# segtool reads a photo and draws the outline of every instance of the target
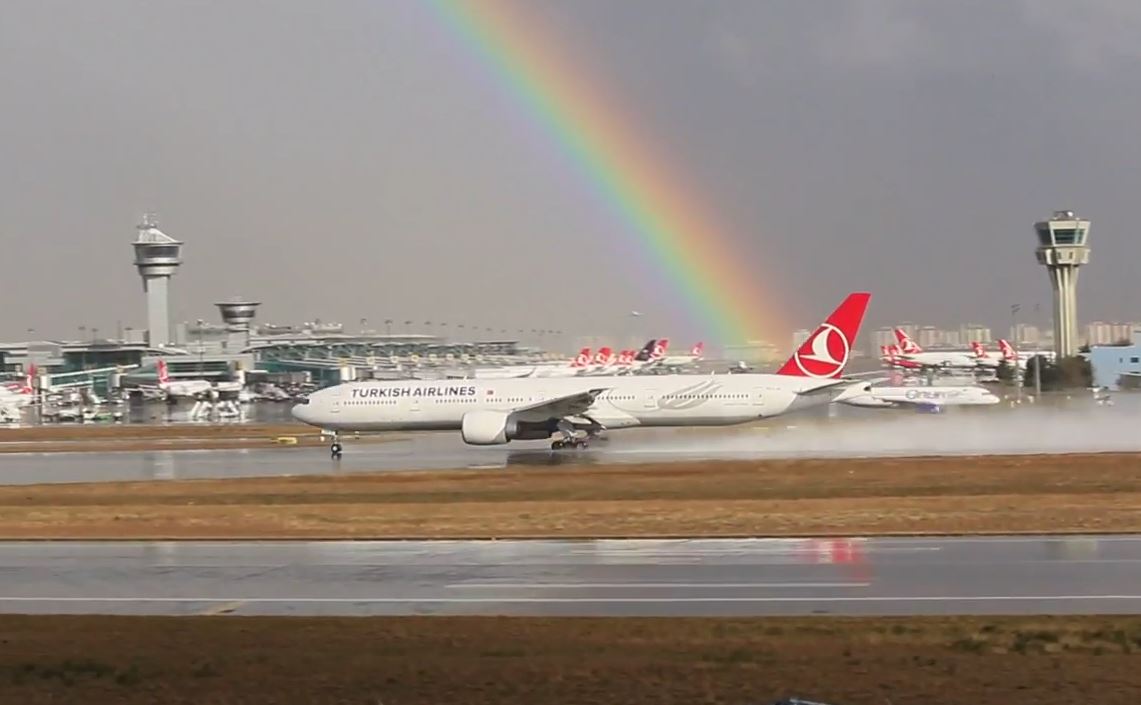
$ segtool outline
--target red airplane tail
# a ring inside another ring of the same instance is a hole
[[[849,295],[813,333],[776,373],[782,375],[821,378],[835,378],[841,375],[849,359],[865,313],[872,294],[864,292],[856,292]]]
[[[699,340],[693,347],[690,352],[691,356],[696,358],[700,358],[703,356],[704,348],[704,342]]]
[[[591,348],[587,347],[583,347],[579,352],[572,360],[569,365],[571,368],[578,368],[585,367],[589,364]]]
[[[912,354],[922,352],[922,349],[906,332],[899,328],[895,328],[894,333],[899,343],[901,352],[907,354]]]
[[[654,347],[649,358],[655,361],[664,358],[668,349],[670,339],[666,338],[655,340]]]
[[[161,384],[165,384],[170,381],[167,363],[164,358],[159,358],[156,363],[156,367],[158,382]]]
[[[1018,357],[1017,353],[1011,344],[1006,339],[1000,339],[998,342],[1003,359],[1007,361],[1016,361]]]
[[[609,364],[612,358],[612,348],[604,346],[598,350],[593,360],[593,364],[601,366]]]

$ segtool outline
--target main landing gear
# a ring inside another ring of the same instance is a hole
[[[585,436],[578,436],[575,427],[569,424],[559,424],[559,431],[563,436],[551,443],[551,450],[560,450],[568,448],[577,449],[585,449],[593,442],[606,439],[601,438],[602,426],[596,423],[587,428]]]
[[[588,447],[588,438],[571,437],[556,440],[551,443],[551,450],[560,450],[568,448],[573,448],[584,449]]]

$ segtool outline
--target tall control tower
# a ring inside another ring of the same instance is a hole
[[[181,247],[183,243],[170,237],[158,229],[152,215],[147,215],[137,227],[138,235],[133,245],[135,253],[135,264],[142,279],[147,302],[147,316],[148,344],[153,347],[161,347],[170,344],[170,329],[168,303],[168,290],[169,280],[181,263]]]
[[[1078,268],[1089,261],[1090,250],[1088,244],[1089,220],[1080,219],[1071,211],[1055,211],[1051,219],[1035,223],[1038,246],[1036,252],[1038,262],[1046,267],[1049,273],[1054,294],[1053,303],[1055,353],[1058,358],[1072,356],[1077,353],[1076,287],[1078,276]]]
[[[240,352],[250,346],[250,324],[255,316],[256,310],[260,303],[247,300],[237,296],[229,301],[216,303],[226,327],[227,334],[226,345],[227,350],[233,352]]]

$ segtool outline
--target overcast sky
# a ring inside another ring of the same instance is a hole
[[[523,115],[466,47],[418,2],[242,0],[212,2],[9,0],[0,4],[0,339],[77,336],[77,328],[145,324],[141,284],[131,264],[134,227],[143,211],[155,210],[165,232],[186,242],[184,266],[172,282],[172,319],[217,318],[212,302],[238,294],[263,301],[260,321],[341,320],[355,330],[360,318],[431,321],[502,328],[544,328],[586,333],[623,332],[630,308],[646,312],[641,326],[682,340],[699,333],[673,290],[661,288],[620,255],[624,226],[547,141],[526,135]],[[1006,326],[1009,304],[1048,302],[1048,277],[1034,262],[1032,223],[1060,207],[1092,218],[1092,261],[1080,278],[1081,319],[1141,319],[1141,239],[1136,234],[1141,184],[1141,4],[1133,0],[756,0],[696,2],[681,0],[527,2],[524,8],[611,94],[623,96],[623,110],[727,224],[760,276],[779,276],[783,287],[770,287],[791,326],[811,326],[849,289],[873,290],[870,326],[906,319],[945,325],[969,320]]]

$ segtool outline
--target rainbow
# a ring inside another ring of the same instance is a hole
[[[635,127],[603,92],[599,82],[582,75],[556,53],[557,43],[513,3],[502,0],[435,0],[430,4],[445,24],[482,58],[511,95],[578,166],[584,178],[622,220],[638,251],[644,252],[655,269],[677,293],[694,325],[701,329],[714,343],[739,343],[752,340],[772,340],[787,329],[773,302],[780,301],[760,288],[761,273],[744,266],[741,249],[704,207],[698,194],[683,188],[661,156],[640,140]]]

